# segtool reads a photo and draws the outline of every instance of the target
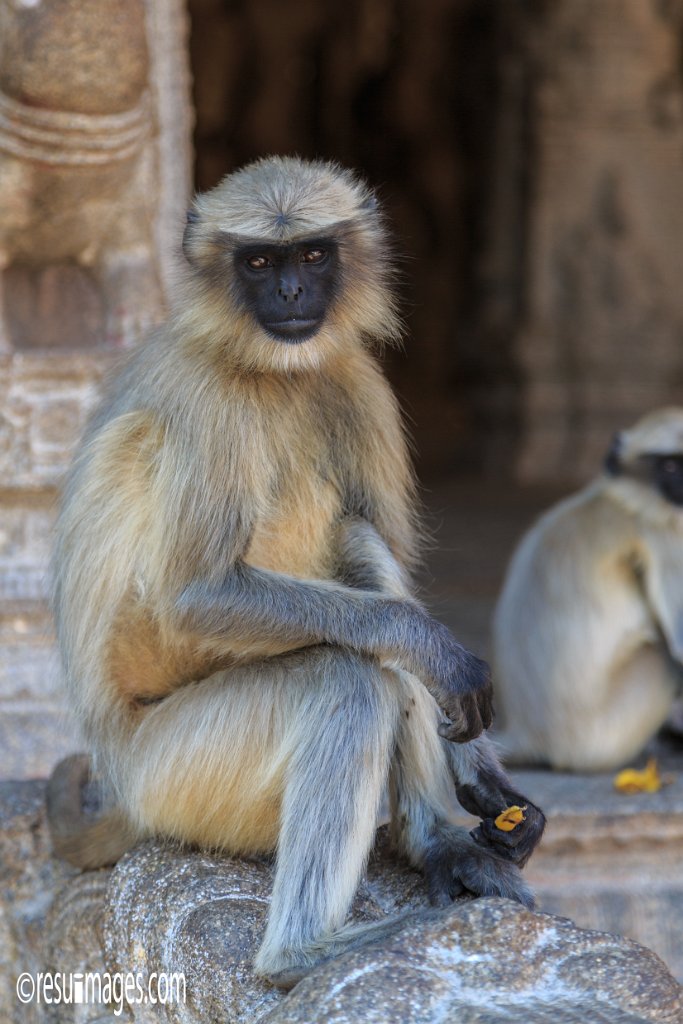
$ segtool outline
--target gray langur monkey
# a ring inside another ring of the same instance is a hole
[[[166,836],[235,854],[278,853],[271,907],[255,969],[278,985],[290,986],[313,964],[381,933],[386,924],[344,929],[345,918],[373,841],[382,793],[389,784],[393,834],[398,850],[425,873],[433,902],[445,902],[463,891],[532,900],[519,871],[543,832],[544,815],[507,781],[482,731],[492,722],[489,669],[426,613],[411,594],[409,575],[416,548],[414,485],[396,401],[367,346],[399,336],[385,229],[373,193],[351,173],[327,163],[272,157],[245,167],[196,200],[189,214],[182,247],[188,264],[186,288],[171,321],[138,350],[108,388],[79,451],[64,493],[54,564],[56,621],[70,695],[117,806],[92,825],[81,812],[80,792],[88,770],[73,761],[56,769],[48,790],[55,850],[85,868],[114,860],[140,836]],[[492,821],[509,804],[527,805],[526,820],[512,832],[499,832]],[[471,833],[452,822],[454,793],[483,822]]]
[[[558,770],[594,771],[613,769],[637,754],[667,718],[683,680],[683,409],[667,408],[649,414],[616,437],[606,459],[603,474],[583,490],[549,510],[524,537],[512,558],[494,616],[493,659],[502,732],[495,736],[510,761],[548,763]]]

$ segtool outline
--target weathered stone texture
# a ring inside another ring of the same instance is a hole
[[[683,295],[679,280],[683,231],[683,81],[679,59],[683,3],[654,0],[564,0],[550,5],[500,5],[503,25],[511,40],[504,67],[514,86],[503,91],[499,119],[496,201],[491,208],[490,245],[485,264],[492,289],[516,280],[515,309],[504,311],[502,329],[514,331],[516,356],[522,371],[524,431],[516,470],[523,479],[585,478],[593,474],[611,434],[650,409],[682,398]]]
[[[429,909],[421,877],[380,853],[371,863],[353,908],[353,920],[377,920],[407,909],[415,913],[396,925],[390,940],[377,941],[317,969],[287,996],[256,978],[250,966],[267,914],[271,873],[266,863],[219,859],[149,843],[127,856],[113,871],[105,892],[100,887],[100,875],[77,878],[58,896],[46,929],[48,962],[65,970],[72,955],[79,966],[98,959],[93,949],[101,929],[104,939],[104,965],[109,970],[138,971],[145,980],[153,971],[185,972],[186,1001],[160,1008],[130,1007],[136,1024],[168,1021],[174,1024],[200,1024],[213,1019],[235,1024],[342,1021],[346,1024],[399,1021],[429,1024],[448,1019],[485,1022],[526,1021],[535,1024],[593,1021],[618,1024],[642,1021],[679,1022],[682,1018],[681,988],[655,954],[624,938],[578,929],[570,921],[530,912],[509,900],[461,900],[444,912]],[[58,1018],[60,1024],[72,1024],[73,1012],[65,1006]],[[87,933],[78,928],[87,919]]]
[[[15,990],[17,977],[25,970],[34,974],[45,969],[44,940],[45,918],[54,896],[77,871],[67,865],[52,858],[46,824],[44,801],[44,782],[0,782],[0,1024],[41,1024],[47,1019],[44,1010],[34,1004],[20,1005]]]
[[[153,842],[143,844],[110,870],[82,874],[49,856],[43,782],[0,783],[0,1024],[112,1024],[118,1017],[102,1006],[62,1007],[49,1013],[32,1004],[21,1007],[15,996],[16,977],[23,971],[139,971],[145,983],[151,971],[186,972],[186,1003],[158,1009],[135,1007],[136,1024],[205,1024],[210,1020],[232,1022],[384,1022],[392,1020],[427,1024],[445,1019],[493,1024],[509,1021],[626,1024],[634,1020],[682,1022],[681,990],[656,955],[628,940],[577,928],[568,921],[528,911],[505,900],[461,901],[445,913],[429,911],[422,876],[391,859],[383,832],[353,905],[354,919],[371,921],[408,910],[427,916],[398,925],[392,941],[368,946],[319,969],[287,996],[258,980],[250,969],[268,908],[272,870],[268,862],[218,858]],[[551,812],[548,846],[533,857],[529,874],[539,888],[542,909],[548,909],[548,888],[559,883],[588,901],[602,898],[590,867],[594,837],[604,853],[601,866],[617,887],[616,857],[628,887],[636,876],[630,843],[646,858],[643,884],[675,885],[674,847],[680,843],[674,822],[681,805],[680,795],[657,795],[649,816],[644,810],[645,798],[610,799],[607,780],[577,780],[577,787],[557,787],[557,778],[541,772],[520,780]],[[582,815],[585,800],[600,816],[591,823]],[[654,840],[653,823],[661,837],[661,854]],[[608,856],[604,837],[613,844]]]
[[[77,0],[59,0],[38,4],[17,4],[3,0],[0,11],[0,181],[4,185],[0,224],[0,258],[6,302],[0,307],[0,348],[10,352],[45,345],[46,335],[58,346],[68,348],[83,342],[82,333],[95,342],[130,343],[138,339],[143,328],[163,315],[162,296],[151,230],[154,214],[154,124],[144,0],[96,0],[84,10]],[[78,297],[88,281],[102,298],[100,322],[91,323],[98,304],[84,303],[79,315]],[[72,284],[77,300],[70,304],[68,287],[50,303],[48,283],[58,266],[65,285]],[[71,313],[61,325],[60,302]]]
[[[103,371],[112,362],[112,356],[105,354],[42,354],[0,355],[0,471],[3,490],[53,490],[61,481],[71,458],[74,445],[96,400]],[[2,505],[9,506],[0,526],[3,536],[7,530],[5,523],[22,519],[16,503],[13,511],[6,497]],[[32,551],[37,535],[35,528],[29,536],[30,525],[25,525],[27,548]],[[43,555],[49,532],[39,537]],[[14,524],[14,532],[22,528]],[[5,554],[0,546],[0,556]]]
[[[487,899],[464,903],[404,925],[391,940],[347,955],[306,977],[262,1024],[307,1024],[311,1019],[323,1024],[378,1024],[400,1020],[404,1024],[436,1024],[448,1018],[466,1024],[556,1024],[584,1024],[588,1021],[621,1024],[649,1021],[680,1021],[683,1008],[680,989],[654,954],[628,941],[597,932],[581,931],[566,919],[530,913],[511,901]]]
[[[77,743],[74,730],[65,718],[59,695],[59,664],[47,610],[47,569],[58,490],[115,348],[139,342],[148,327],[162,318],[171,298],[178,239],[190,186],[191,114],[187,52],[187,19],[183,0],[96,0],[85,9],[77,0],[47,0],[39,4],[0,1],[0,363],[0,778],[48,774],[55,761]]]
[[[0,778],[45,777],[56,761],[79,745],[77,729],[64,706],[59,660],[52,621],[48,611],[48,566],[59,484],[68,465],[77,438],[96,399],[102,374],[112,359],[111,355],[78,353],[31,353],[0,356],[0,452],[0,707]]]

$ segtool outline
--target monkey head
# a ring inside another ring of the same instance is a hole
[[[632,428],[622,431],[616,435],[605,459],[605,470],[611,478],[633,481],[650,491],[654,490],[669,504],[683,507],[683,408],[669,407],[651,413],[639,420]]]
[[[389,282],[392,274],[386,232],[375,197],[366,184],[335,164],[276,157],[257,161],[227,176],[215,189],[197,197],[188,215],[183,243],[192,294],[182,328],[192,327],[231,364],[252,371],[287,372],[316,367],[336,352],[367,340],[392,340],[400,337],[401,328]]]

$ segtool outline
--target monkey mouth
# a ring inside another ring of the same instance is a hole
[[[321,324],[321,319],[291,319],[275,322],[269,321],[263,325],[269,333],[278,340],[292,344],[296,344],[308,340],[316,334]]]

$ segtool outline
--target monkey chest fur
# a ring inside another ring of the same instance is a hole
[[[157,568],[156,551],[164,555],[156,586],[144,585],[137,601],[130,592],[110,637],[111,675],[118,690],[127,696],[149,698],[169,692],[184,683],[205,678],[224,666],[231,650],[237,659],[279,653],[281,647],[265,634],[262,647],[250,637],[246,649],[239,636],[227,637],[220,658],[214,659],[194,635],[178,635],[164,626],[165,618],[157,615],[153,600],[157,590],[171,589],[175,593],[203,571],[226,572],[235,558],[257,568],[305,579],[333,579],[339,572],[339,526],[349,507],[348,494],[363,492],[355,459],[349,456],[349,446],[340,445],[336,430],[319,412],[322,402],[304,412],[290,404],[280,405],[270,417],[250,417],[248,408],[212,430],[196,448],[210,468],[229,466],[231,471],[200,474],[207,484],[197,489],[194,476],[188,475],[188,484],[180,499],[166,504],[181,521],[177,530],[173,522],[163,531],[146,528],[140,539],[147,565]],[[222,523],[235,523],[235,533],[221,536]],[[197,560],[194,570],[186,555],[189,549]]]
[[[342,503],[338,488],[312,469],[295,474],[285,489],[267,503],[257,518],[244,558],[247,563],[257,567],[288,574],[301,578],[329,578],[333,574],[335,562],[335,534],[341,511]]]
[[[344,497],[348,491],[358,489],[355,455],[359,443],[353,425],[355,418],[348,398],[339,391],[320,393],[314,390],[303,401],[297,393],[273,396],[271,405],[263,395],[266,410],[250,430],[250,457],[243,470],[248,469],[251,504],[249,540],[241,559],[253,566],[302,578],[330,578],[335,572],[337,529],[346,504]]]

